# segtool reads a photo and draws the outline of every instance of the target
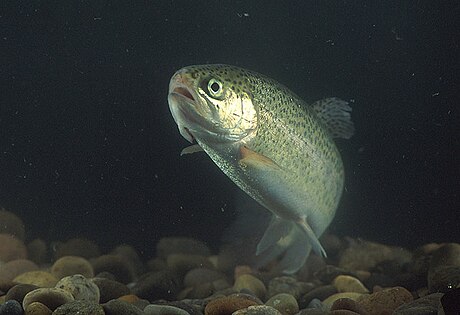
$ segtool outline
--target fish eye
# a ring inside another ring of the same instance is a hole
[[[222,83],[219,81],[215,79],[210,79],[208,83],[208,90],[211,96],[217,97],[221,96],[222,92]]]

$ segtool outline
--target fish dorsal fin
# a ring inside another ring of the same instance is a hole
[[[347,139],[351,138],[354,133],[354,126],[352,121],[350,111],[351,113],[352,109],[347,102],[335,97],[327,98],[317,101],[311,105],[318,118],[320,119],[327,128],[333,138],[343,138]]]

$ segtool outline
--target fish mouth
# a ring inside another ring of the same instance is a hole
[[[197,114],[195,109],[196,105],[196,97],[194,92],[184,84],[184,80],[180,74],[176,74],[173,78],[170,83],[168,97],[169,108],[182,136],[191,143],[194,143],[196,140],[189,127],[197,123]]]

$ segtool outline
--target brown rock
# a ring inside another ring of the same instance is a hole
[[[64,256],[77,256],[82,257],[88,259],[100,256],[100,250],[97,244],[89,240],[85,239],[77,238],[73,238],[75,239],[71,239],[64,243],[57,243],[55,247],[56,248],[55,255],[56,260]]]
[[[15,300],[22,304],[25,295],[31,291],[32,291],[38,288],[37,286],[29,284],[18,284],[9,289],[6,295],[6,300]]]
[[[14,236],[20,240],[25,240],[25,229],[23,221],[15,214],[0,207],[0,234],[9,234]]]
[[[38,266],[30,260],[22,259],[13,260],[6,263],[0,266],[0,289],[6,291],[14,285],[13,280],[14,278],[23,273],[30,271],[38,270]]]
[[[55,276],[48,272],[38,270],[36,271],[32,271],[24,273],[18,276],[13,279],[13,282],[19,284],[30,284],[35,285],[39,287],[46,288],[54,287],[58,280]]]
[[[25,311],[25,315],[51,315],[52,313],[52,311],[45,305],[39,302],[32,302],[26,307]]]
[[[122,283],[126,284],[133,281],[135,273],[131,265],[127,262],[125,258],[117,255],[102,255],[92,260],[92,264],[94,269],[94,273],[97,274],[104,271],[109,272],[115,276],[116,280]]]
[[[411,293],[406,289],[402,287],[393,287],[376,292],[369,295],[364,295],[356,301],[369,313],[374,314],[379,314],[383,312],[388,312],[390,314],[397,308],[401,305],[413,301],[413,297]]]
[[[17,238],[10,234],[0,234],[0,261],[7,262],[12,260],[21,259],[27,259],[27,251],[25,246],[23,242]]]
[[[24,297],[23,304],[23,308],[26,309],[31,303],[35,302],[39,302],[47,306],[50,310],[54,310],[61,305],[68,303],[74,300],[72,294],[62,289],[56,288],[39,288],[30,292]]]
[[[41,265],[47,262],[48,253],[47,244],[41,239],[34,239],[34,240],[27,244],[27,248],[29,259],[36,263],[36,264]]]
[[[65,256],[60,258],[55,262],[51,268],[51,272],[57,279],[61,279],[67,276],[75,275],[76,274],[80,274],[87,278],[91,278],[94,277],[94,271],[92,266],[89,261],[84,258],[75,256]]]
[[[223,297],[215,299],[211,301],[206,305],[205,310],[205,315],[230,315],[234,312],[238,310],[246,308],[253,305],[258,305],[258,303],[253,300],[249,299],[245,296],[240,295],[236,294],[227,297]]]

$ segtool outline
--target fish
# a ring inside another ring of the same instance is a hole
[[[250,70],[225,64],[188,65],[175,72],[169,81],[168,102],[170,111],[181,135],[192,144],[180,153],[187,154],[204,151],[221,170],[243,191],[272,213],[271,220],[256,248],[256,255],[264,254],[266,262],[280,257],[279,266],[284,273],[293,274],[301,268],[312,250],[321,257],[328,257],[319,239],[334,218],[344,186],[344,166],[338,149],[332,138],[349,138],[355,133],[349,103],[336,97],[327,98],[308,104],[282,84],[266,76]]]

